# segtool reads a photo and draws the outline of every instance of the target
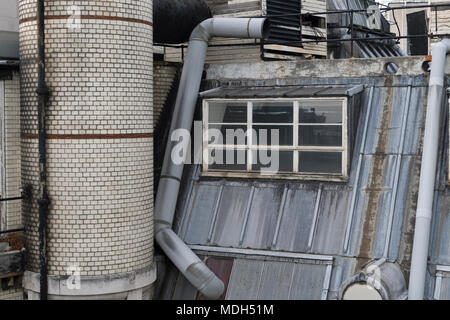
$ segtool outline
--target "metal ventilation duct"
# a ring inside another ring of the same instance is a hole
[[[161,173],[155,205],[155,236],[156,240],[164,252],[190,283],[202,293],[207,299],[217,299],[222,296],[224,289],[223,283],[192,251],[175,233],[172,228],[175,211],[185,160],[177,164],[172,158],[172,154],[179,142],[169,139],[167,143],[163,167]],[[268,21],[263,18],[213,18],[202,22],[194,30],[191,35],[186,59],[183,69],[171,125],[170,138],[175,130],[191,131],[194,114],[198,96],[209,41],[214,37],[261,39],[266,39],[269,26]]]
[[[198,24],[207,19],[212,17],[210,10],[203,0],[173,0],[169,1],[165,0],[153,0],[154,38],[154,43],[171,43],[173,44],[187,42],[191,33]]]

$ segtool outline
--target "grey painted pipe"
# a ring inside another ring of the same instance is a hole
[[[169,139],[166,148],[165,156],[155,204],[155,236],[156,240],[164,252],[185,277],[208,299],[217,299],[223,294],[224,286],[222,282],[190,249],[172,230],[174,216],[184,165],[184,161],[180,164],[174,163],[171,156],[173,148],[180,142]],[[173,132],[178,129],[191,130],[195,110],[204,66],[208,43],[215,36],[220,37],[266,39],[268,35],[268,20],[261,18],[214,18],[203,21],[195,28],[191,35],[186,59],[184,65],[176,101],[169,137],[171,137]]]
[[[436,175],[441,116],[443,96],[444,76],[446,61],[446,56],[450,51],[450,39],[445,39],[433,46],[432,53],[432,62],[428,96],[427,110],[422,157],[422,161],[416,217],[413,249],[412,254],[408,296],[409,300],[423,300],[424,294],[426,276],[431,223]]]

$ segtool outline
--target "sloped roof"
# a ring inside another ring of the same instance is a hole
[[[427,78],[423,76],[398,76],[346,78],[308,78],[296,79],[297,83],[306,86],[347,86],[356,83],[365,85],[360,104],[361,112],[351,166],[349,181],[344,183],[220,178],[202,177],[199,166],[191,166],[183,182],[184,189],[179,198],[177,232],[188,245],[214,248],[214,252],[197,251],[206,256],[231,256],[236,263],[231,274],[248,272],[261,277],[268,267],[263,260],[248,260],[252,250],[263,250],[287,255],[294,253],[334,257],[329,287],[326,295],[328,299],[335,298],[341,284],[363,265],[373,259],[385,258],[400,265],[405,273],[409,268],[420,167],[422,133],[424,125],[427,91]],[[446,187],[447,148],[442,147],[440,161],[440,178],[437,187],[431,247],[431,265],[450,265],[450,242],[449,238],[450,214],[450,193]],[[307,262],[293,261],[286,263],[305,264],[301,269],[304,279],[318,279],[315,286],[323,286],[326,276],[319,259]],[[228,287],[229,297],[240,296],[235,291],[244,290],[242,283],[245,279],[238,280],[232,276]],[[428,280],[427,297],[433,297],[435,285],[435,273]],[[450,298],[445,276],[440,294],[440,298]],[[276,278],[276,270],[293,267],[279,263],[275,265],[273,284],[283,280]],[[323,291],[312,289],[310,299],[321,299]],[[245,256],[228,252],[235,249],[250,250]],[[270,298],[286,298],[280,291],[279,296],[273,294]],[[259,288],[265,284],[259,282],[253,284]],[[364,129],[367,139],[363,143]]]

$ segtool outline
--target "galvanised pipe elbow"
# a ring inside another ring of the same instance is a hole
[[[173,148],[177,145],[178,141],[171,141],[170,137],[175,130],[185,130],[190,133],[192,125],[209,41],[214,37],[243,38],[252,38],[267,39],[269,32],[269,21],[263,18],[211,18],[200,23],[192,32],[187,55],[184,65],[174,110],[169,137],[166,148],[164,161],[155,204],[155,239],[168,257],[186,278],[194,286],[208,299],[218,299],[223,295],[224,284],[192,251],[172,230],[174,215],[185,161],[175,164],[171,157]]]

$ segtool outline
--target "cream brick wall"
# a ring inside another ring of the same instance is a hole
[[[49,257],[49,276],[65,276],[69,266],[79,265],[82,276],[95,275],[106,275],[136,271],[149,267],[153,261],[153,124],[152,11],[152,2],[143,0],[89,1],[49,1],[46,6],[46,30],[47,83],[51,92],[48,108],[47,138],[48,185],[50,198],[48,247]],[[38,241],[38,214],[36,200],[38,193],[38,158],[36,106],[36,41],[35,0],[19,0],[20,32],[20,49],[22,69],[21,93],[22,105],[22,177],[24,186],[31,185],[33,198],[24,202],[24,221],[27,231],[28,271],[39,272]],[[66,18],[74,12],[73,4],[77,4],[81,20]]]
[[[430,15],[431,33],[438,34],[450,34],[450,7],[445,7],[447,8],[441,8],[436,13],[432,10]],[[440,41],[442,39],[437,38],[436,39],[432,39],[432,43],[436,43]],[[433,1],[433,3],[443,3],[441,2]]]
[[[407,15],[419,11],[425,11],[428,19],[429,19],[429,32],[433,34],[450,34],[450,8],[440,7],[436,12],[432,7],[431,9],[425,8],[418,8],[397,10],[387,13],[387,17],[390,21],[394,21],[394,15],[400,30],[400,35],[407,35]],[[407,1],[406,3],[397,1],[393,1],[388,4],[392,7],[417,6],[424,5],[428,5],[428,1]],[[400,39],[400,46],[407,54],[408,50],[408,39]],[[392,23],[390,31],[394,33],[398,33],[397,25]],[[434,38],[430,40],[431,47],[428,49],[431,50],[432,45],[440,41],[440,38]],[[446,1],[438,0],[431,0],[431,4],[444,4]]]
[[[154,127],[158,123],[160,114],[167,99],[170,90],[173,84],[176,77],[177,73],[181,68],[182,64],[159,61],[154,63],[154,79],[153,83],[154,107]]]
[[[12,79],[0,81],[0,108],[2,108],[0,119],[2,131],[0,133],[1,140],[0,161],[0,182],[1,198],[20,196],[19,190],[21,186],[20,171],[21,173],[20,150],[20,101],[19,72],[13,72]],[[10,201],[0,203],[1,229],[14,229],[22,227],[22,214],[21,201]]]

